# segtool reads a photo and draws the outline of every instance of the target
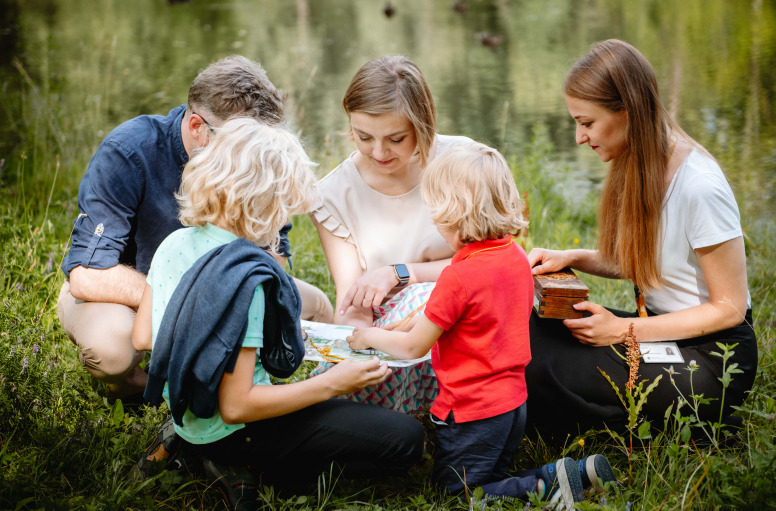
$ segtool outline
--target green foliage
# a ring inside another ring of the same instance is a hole
[[[48,190],[30,201],[22,180],[0,192],[0,285],[4,291],[0,316],[0,509],[49,509],[215,509],[223,506],[219,495],[199,476],[164,471],[141,483],[131,482],[131,465],[153,437],[166,409],[128,409],[120,401],[108,402],[104,389],[81,368],[76,349],[63,333],[56,317],[56,299],[63,277],[56,271],[64,252],[74,208],[73,199],[48,202]],[[761,347],[760,370],[751,396],[737,414],[744,420],[741,431],[731,431],[718,424],[700,424],[689,405],[705,398],[689,395],[684,403],[667,411],[662,428],[635,422],[634,449],[615,432],[590,430],[565,439],[526,438],[515,459],[514,468],[536,467],[566,455],[578,458],[597,452],[607,454],[617,472],[629,475],[620,491],[594,496],[579,509],[624,509],[628,502],[642,509],[727,508],[764,508],[776,506],[771,484],[776,476],[776,449],[773,445],[776,386],[774,382],[774,309],[768,300],[775,292],[766,272],[773,273],[773,243],[764,241],[749,250],[750,283],[757,313],[755,324]],[[440,494],[430,483],[431,460],[427,456],[423,464],[402,477],[364,483],[339,479],[337,474],[323,474],[317,484],[296,495],[280,495],[273,487],[264,487],[261,498],[264,508],[289,510],[358,509],[469,509],[469,503]],[[551,147],[542,129],[536,129],[532,145],[511,160],[518,185],[527,192],[532,222],[526,246],[590,246],[595,240],[594,216],[590,213],[594,189],[576,207],[563,198],[563,188],[554,180],[565,181],[569,169],[548,170]],[[292,238],[295,274],[325,289],[333,299],[333,288],[313,225],[305,216],[296,218]],[[600,302],[630,304],[629,285],[593,281],[593,291]],[[488,509],[524,509],[525,502],[477,501]],[[738,368],[728,364],[719,379],[724,385],[737,376]],[[732,347],[721,345],[718,355],[727,363]],[[623,400],[638,413],[640,399]],[[311,368],[307,366],[291,380],[302,379]],[[542,503],[534,497],[529,501],[537,508]]]

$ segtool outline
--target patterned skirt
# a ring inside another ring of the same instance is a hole
[[[420,411],[428,411],[437,393],[437,381],[429,360],[407,367],[393,367],[391,375],[382,383],[341,397],[357,402],[368,403],[409,414]],[[421,314],[435,284],[434,282],[411,284],[381,306],[373,309],[373,326],[380,327],[406,319],[413,313]],[[309,375],[313,376],[323,373],[334,364],[322,361]]]

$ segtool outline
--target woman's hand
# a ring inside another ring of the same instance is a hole
[[[350,287],[340,304],[340,314],[347,310],[350,306],[371,311],[372,308],[380,305],[388,293],[397,285],[398,281],[395,272],[391,266],[384,266],[365,273]]]
[[[540,248],[533,248],[528,255],[528,260],[531,267],[533,275],[555,272],[571,266],[572,260],[568,251],[551,250]]]
[[[582,343],[593,346],[605,346],[624,342],[628,331],[629,323],[629,318],[619,318],[600,305],[586,301],[573,305],[577,311],[586,311],[590,313],[589,317],[574,319],[567,319],[562,322],[571,331],[572,335]]]
[[[347,394],[358,391],[366,387],[382,383],[391,374],[391,370],[386,363],[381,363],[377,357],[373,357],[371,360],[362,362],[349,359],[340,362],[330,369],[315,378],[327,378],[328,384],[337,395]]]

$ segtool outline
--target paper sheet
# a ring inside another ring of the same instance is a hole
[[[305,360],[318,361],[326,361],[320,351],[327,351],[329,356],[364,361],[376,356],[382,361],[393,367],[408,367],[430,359],[430,353],[419,359],[403,359],[389,355],[378,350],[351,350],[347,344],[346,337],[350,335],[354,329],[353,327],[301,320],[301,327],[308,337],[305,341]]]

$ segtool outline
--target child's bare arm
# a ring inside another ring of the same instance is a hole
[[[231,424],[250,422],[285,415],[336,396],[357,391],[365,387],[383,382],[391,372],[390,368],[375,357],[371,360],[364,362],[345,360],[322,374],[302,381],[285,385],[253,385],[253,378],[256,361],[256,348],[241,348],[233,373],[224,373],[219,388],[219,410],[224,421]]]
[[[410,359],[420,358],[428,352],[440,336],[443,330],[424,316],[420,316],[411,331],[407,332],[395,331],[389,331],[378,328],[358,329],[354,330],[353,335],[348,337],[347,340],[351,349],[364,349],[373,348],[395,356]]]
[[[133,325],[132,334],[132,343],[134,348],[139,351],[150,351],[152,348],[151,297],[151,287],[146,283]]]

